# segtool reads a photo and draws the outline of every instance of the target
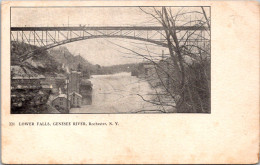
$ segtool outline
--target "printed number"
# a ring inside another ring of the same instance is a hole
[[[14,126],[16,124],[13,122],[9,122],[9,126]]]

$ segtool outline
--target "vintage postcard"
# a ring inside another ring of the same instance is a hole
[[[257,163],[259,154],[259,4],[254,1],[227,2],[207,1],[176,1],[78,1],[74,2],[64,1],[3,1],[2,6],[2,50],[1,54],[2,116],[2,162],[9,164],[78,164],[101,163],[121,163],[125,164],[150,163],[160,164],[171,163],[193,164],[204,163]]]

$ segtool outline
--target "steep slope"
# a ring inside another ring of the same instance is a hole
[[[37,49],[37,48],[38,47],[27,44],[19,42],[12,42],[11,45],[11,64],[12,66],[16,65],[24,67],[32,70],[36,73],[41,74],[47,76],[49,75],[54,76],[57,74],[61,74],[65,72],[64,71],[62,68],[62,64],[56,61],[48,52],[44,50],[38,52],[37,51],[35,56],[30,58],[23,62],[21,62],[17,60],[19,56],[23,55],[26,51],[27,52]]]
[[[53,57],[56,62],[61,63],[63,64],[63,68],[71,70],[77,70],[79,65],[79,63],[83,70],[89,69],[87,70],[89,70],[95,66],[93,65],[85,59],[79,55],[76,56],[72,55],[66,47],[61,46],[61,47],[51,49],[48,51],[51,56]]]

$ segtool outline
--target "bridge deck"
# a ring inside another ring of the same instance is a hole
[[[77,26],[79,27],[73,26],[75,27],[11,27],[11,31],[77,31],[96,30],[143,30],[147,31],[156,30],[163,30],[166,28],[159,26]],[[208,28],[204,26],[175,26],[176,30],[207,30]]]

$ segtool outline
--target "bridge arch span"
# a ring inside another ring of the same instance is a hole
[[[167,47],[169,46],[165,43],[158,41],[155,40],[138,37],[131,36],[115,35],[91,35],[93,36],[88,36],[72,38],[65,40],[57,42],[55,42],[51,44],[44,46],[38,48],[29,52],[27,52],[19,57],[20,60],[23,61],[24,61],[30,58],[31,57],[36,55],[35,52],[49,49],[62,45],[74,42],[91,39],[108,38],[118,38],[129,39],[142,41],[152,43],[156,45],[158,45],[163,47]]]

